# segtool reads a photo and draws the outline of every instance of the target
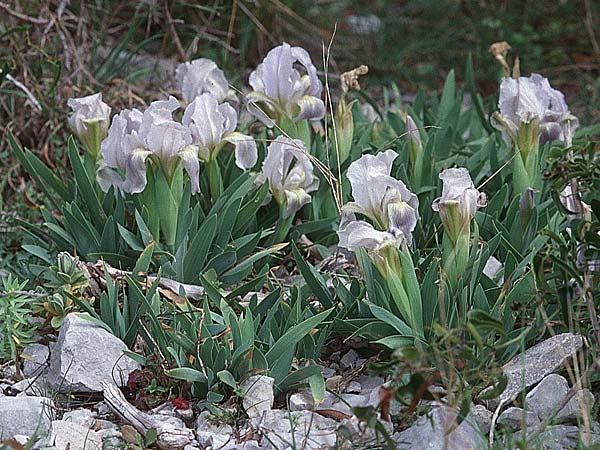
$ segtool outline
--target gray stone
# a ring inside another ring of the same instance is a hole
[[[369,398],[368,396],[352,394],[346,394],[336,395],[330,392],[326,392],[324,401],[316,408],[317,411],[323,409],[334,410],[349,416],[353,415],[352,408],[358,406],[360,407],[369,405]]]
[[[555,418],[555,421],[559,422],[568,421],[574,421],[583,418],[586,414],[588,417],[595,402],[595,396],[587,389],[584,389],[577,392],[569,401],[558,413]]]
[[[327,390],[338,392],[341,384],[344,378],[340,375],[335,375],[325,380],[325,385]]]
[[[242,405],[243,404],[244,409],[250,418],[261,416],[265,411],[271,410],[274,402],[274,395],[273,388],[275,380],[273,378],[261,375],[256,375],[248,378],[242,385],[242,390],[244,394]]]
[[[94,429],[98,430],[113,429],[118,429],[118,425],[117,425],[111,421],[106,420],[102,419],[96,419],[95,426],[94,424]]]
[[[102,450],[102,439],[98,436],[96,431],[90,429],[69,421],[59,420],[52,422],[52,430],[50,438],[50,444],[60,448],[66,448],[82,450]]]
[[[87,314],[70,313],[65,319],[60,331],[56,347],[51,353],[51,360],[48,378],[52,386],[62,392],[102,392],[101,382],[115,383],[120,386],[125,385],[129,374],[140,367],[138,363],[123,354],[127,347],[123,342],[101,327],[86,319]]]
[[[544,419],[554,410],[567,394],[569,390],[569,386],[567,380],[562,376],[555,374],[551,374],[546,377],[526,395],[526,403],[530,409],[534,411],[540,419]],[[590,410],[594,403],[594,396],[587,388],[576,393],[562,409],[554,416],[554,421],[559,422],[579,419],[585,414],[589,414]]]
[[[0,397],[0,441],[4,439],[8,439],[18,434],[33,435],[37,432],[37,436],[45,436],[49,431],[54,410],[53,402],[49,399],[44,397]]]
[[[565,396],[569,389],[568,381],[563,377],[557,374],[550,374],[542,379],[526,396],[525,401],[528,408],[536,413],[542,419],[546,417],[558,404]]]
[[[355,394],[359,394],[362,392],[362,388],[361,384],[355,381],[351,381],[347,386],[345,390],[347,392],[345,393]]]
[[[207,431],[196,431],[196,437],[201,449],[202,448],[205,449],[210,447],[213,448],[221,448],[232,441],[232,436],[229,434],[223,434],[215,433]]]
[[[239,443],[235,442],[231,442],[220,448],[217,450],[261,450],[265,447],[260,447],[258,441],[254,440],[249,440]]]
[[[490,431],[492,418],[492,412],[488,410],[485,406],[481,405],[475,405],[471,408],[471,412],[473,416],[477,421],[481,430],[487,435]]]
[[[260,417],[252,418],[251,422],[254,427],[264,431],[279,433],[289,433],[293,431],[298,432],[304,432],[309,430],[323,432],[333,432],[339,424],[333,420],[309,411],[304,411],[292,412],[285,410],[274,409],[266,412]]]
[[[350,349],[340,360],[340,367],[342,370],[346,370],[351,369],[356,367],[356,364],[360,357],[358,354],[354,349]]]
[[[36,378],[26,378],[12,385],[11,388],[13,390],[18,391],[28,396],[35,396],[44,397],[48,396],[49,388],[46,382],[41,376]]]
[[[376,431],[364,421],[360,420],[356,417],[343,420],[340,424],[337,431],[338,437],[338,448],[369,448],[381,446],[386,443],[384,436]],[[393,433],[393,426],[392,422],[380,420],[380,422],[384,427],[390,437]]]
[[[323,375],[324,379],[327,379],[332,377],[336,375],[336,371],[333,369],[328,367],[324,367],[323,370]]]
[[[198,416],[196,420],[196,432],[209,432],[219,434],[225,434],[229,435],[233,434],[233,428],[228,424],[221,422],[218,417],[214,416],[208,411],[202,411]]]
[[[531,445],[526,448],[531,448],[547,450],[569,450],[577,448],[579,442],[583,443],[585,448],[595,448],[600,442],[600,435],[594,432],[586,436],[586,434],[576,426],[564,425],[554,425],[548,427],[538,436],[531,441]]]
[[[260,430],[263,435],[262,446],[266,449],[277,449],[300,448],[317,450],[334,446],[336,442],[335,430],[338,422],[307,411],[291,412],[283,410],[271,410],[264,413],[262,417],[252,418],[252,425]],[[292,447],[294,441],[296,446]]]
[[[384,383],[383,377],[375,376],[362,375],[355,380],[361,385],[361,392],[364,393],[369,392],[373,390],[378,390]]]
[[[289,399],[289,407],[290,411],[296,411],[313,410],[315,406],[313,397],[310,391],[304,390],[299,392],[292,394]]]
[[[375,408],[379,408],[380,398],[380,387],[389,387],[389,383],[386,383],[378,388],[371,391],[369,395],[367,405]],[[394,398],[391,399],[390,406],[390,416],[397,416],[402,413],[403,405]]]
[[[487,402],[490,409],[495,409],[499,403],[505,404],[515,399],[523,389],[536,383],[560,367],[583,346],[582,336],[571,333],[562,333],[554,336],[533,346],[504,365],[502,370],[508,379],[507,386],[500,396]],[[482,393],[488,392],[486,388]]]
[[[90,428],[94,427],[96,420],[92,411],[87,409],[79,409],[64,413],[62,420],[77,424],[83,426],[81,427]]]
[[[436,406],[430,413],[425,416],[420,417],[414,425],[407,429],[393,436],[399,450],[463,450],[467,449],[474,450],[488,449],[487,441],[476,420],[471,413],[462,421],[460,425],[447,434],[449,430],[455,427],[457,411],[449,406]]]
[[[23,365],[22,370],[24,377],[33,378],[43,374],[43,372],[47,369],[49,360],[49,350],[48,346],[36,343],[27,346],[23,351],[22,354]]]
[[[498,424],[505,426],[514,430],[519,430],[523,428],[523,423],[528,429],[537,425],[540,423],[540,419],[538,418],[537,414],[531,411],[515,407],[510,407],[500,415],[497,421]]]
[[[122,433],[117,429],[119,428],[107,428],[105,429],[101,429],[96,431],[97,436],[101,438],[104,441],[108,439],[117,439],[122,440]]]

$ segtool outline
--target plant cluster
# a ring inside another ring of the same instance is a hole
[[[323,87],[308,51],[285,43],[269,51],[249,77],[250,90],[233,90],[215,62],[203,58],[181,65],[176,72],[180,98],[157,99],[144,109],[126,109],[112,116],[100,94],[70,100],[68,122],[79,143],[70,138],[67,151],[73,176],[63,181],[34,154],[11,137],[13,151],[47,199],[42,209],[43,225],[25,224],[30,241],[25,248],[41,258],[58,250],[73,252],[88,262],[105,261],[106,289],[95,305],[80,298],[85,282],[63,255],[50,276],[66,308],[76,304],[131,347],[139,336],[145,343],[144,353],[131,356],[189,384],[191,396],[216,404],[224,399],[249,375],[263,373],[273,376],[278,393],[307,382],[318,401],[326,391],[319,359],[325,341],[332,336],[356,336],[405,356],[398,361],[428,364],[415,355],[441,355],[439,340],[461,350],[449,352],[448,361],[461,360],[460,371],[440,367],[435,373],[469,388],[467,398],[491,384],[485,370],[498,366],[554,328],[597,327],[593,306],[598,264],[598,201],[588,164],[598,167],[589,128],[581,128],[562,96],[542,75],[505,74],[499,89],[499,102],[483,99],[475,90],[473,63],[466,62],[466,89],[459,89],[451,71],[440,97],[419,91],[412,105],[402,105],[397,90],[386,91],[384,107],[350,100],[364,68],[345,75],[334,115],[329,90],[323,102]],[[177,282],[178,292],[165,295],[160,279]],[[108,264],[120,267],[121,279],[114,282]],[[190,287],[201,288],[201,295],[192,296]]]

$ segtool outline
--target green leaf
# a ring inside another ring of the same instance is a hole
[[[207,383],[208,381],[205,375],[201,372],[197,370],[192,368],[183,367],[169,370],[169,376],[173,378],[191,382]]]
[[[270,247],[257,252],[241,261],[236,265],[222,274],[221,278],[224,284],[233,284],[240,281],[244,277],[248,275],[251,271],[254,263],[271,254],[278,252],[287,246],[288,243],[274,244]]]
[[[265,357],[270,366],[276,362],[279,358],[283,356],[285,352],[291,348],[293,349],[297,343],[313,329],[323,322],[328,317],[332,310],[329,309],[309,318],[289,329],[270,349],[266,354]]]
[[[315,376],[322,376],[322,367],[311,363],[311,365],[303,367],[299,369],[293,371],[286,376],[278,383],[276,383],[276,391],[278,394],[284,392],[288,390],[299,383],[305,380]]]
[[[81,199],[87,210],[96,230],[100,231],[103,229],[106,218],[100,201],[90,181],[90,176],[87,172],[82,162],[72,135],[68,141],[68,149],[69,159],[73,172],[78,190],[81,195]]]
[[[139,273],[145,274],[148,272],[149,266],[152,259],[153,252],[155,244],[152,242],[146,246],[146,247],[140,255],[132,272],[133,276],[138,276]]]
[[[219,372],[218,371],[217,376],[221,382],[222,382],[233,389],[234,389],[238,386],[237,385],[236,381],[231,373],[227,370],[223,370]]]
[[[312,265],[308,264],[300,254],[295,244],[292,241],[292,252],[298,268],[307,284],[313,293],[325,308],[331,308],[333,305],[333,299],[322,276],[316,271]]]
[[[323,402],[325,398],[325,394],[326,388],[325,382],[322,371],[321,369],[318,374],[316,373],[308,378],[309,387],[313,396],[314,401],[317,405]]]
[[[198,277],[203,268],[217,230],[217,217],[214,215],[208,218],[202,225],[196,234],[189,247],[184,258],[183,267],[183,282],[188,283],[198,282]]]

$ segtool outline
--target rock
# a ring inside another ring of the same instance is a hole
[[[110,421],[102,419],[96,419],[94,427],[95,431],[96,430],[117,429],[118,429],[118,426],[114,423]]]
[[[122,433],[115,427],[116,428],[111,428],[101,429],[97,431],[96,432],[97,436],[101,438],[104,441],[108,439],[115,439],[124,442]]]
[[[380,389],[389,387],[390,385],[389,383],[385,383],[378,388],[371,391],[369,395],[367,405],[372,406],[375,408],[379,408],[380,398]],[[390,406],[390,412],[389,410],[391,416],[397,416],[401,414],[403,407],[401,403],[394,398],[391,399]]]
[[[557,374],[550,374],[542,379],[526,396],[525,402],[528,408],[535,412],[539,417],[543,419],[554,409],[567,393],[569,389],[567,380],[563,377]]]
[[[377,376],[362,375],[355,380],[361,385],[361,392],[366,393],[376,389],[378,390],[384,383],[384,378]]]
[[[585,443],[588,445],[580,448],[595,448],[600,442],[600,435],[594,432],[587,436],[577,426],[563,425],[548,426],[537,438],[532,440],[531,445],[526,448],[531,448],[547,450],[569,450],[578,448],[578,442]]]
[[[341,358],[339,363],[342,370],[348,370],[356,367],[356,364],[360,357],[357,352],[353,349],[351,349]]]
[[[66,448],[82,450],[102,450],[102,440],[95,431],[74,422],[62,420],[52,421],[52,430],[50,438],[50,444],[60,448]]]
[[[343,378],[341,375],[335,375],[325,380],[326,389],[332,391],[338,392]]]
[[[76,410],[70,411],[63,414],[62,420],[65,421],[77,424],[85,428],[91,428],[95,426],[96,420],[92,411],[87,409],[80,409]]]
[[[540,419],[547,417],[558,405],[567,394],[569,390],[569,386],[567,380],[562,376],[555,374],[551,374],[546,377],[526,395],[526,403],[531,410],[535,412]],[[594,396],[589,390],[585,389],[578,392],[556,415],[554,420],[558,422],[569,420],[575,420],[582,417],[583,412],[589,412],[594,402]]]
[[[193,419],[194,413],[191,406],[186,408],[181,408],[175,407],[171,401],[168,401],[150,411],[151,414],[156,414],[172,416],[177,417],[184,421],[188,421]]]
[[[202,411],[196,419],[196,433],[198,436],[202,433],[208,433],[223,436],[227,439],[222,440],[218,438],[212,442],[223,441],[223,444],[219,445],[220,446],[229,441],[234,431],[232,427],[228,424],[221,422],[218,417],[214,416],[208,411]],[[198,441],[202,443],[201,439],[198,437]]]
[[[313,410],[315,405],[313,397],[310,391],[304,390],[299,392],[291,395],[289,399],[289,407],[290,411],[296,411]]]
[[[252,418],[252,425],[260,430],[263,434],[263,449],[286,449],[290,448],[319,449],[333,447],[336,442],[335,430],[338,424],[334,420],[326,418],[308,411],[292,412],[281,410],[269,410],[261,417]],[[294,441],[296,447],[291,447]]]
[[[315,410],[334,410],[351,417],[353,414],[352,408],[358,406],[367,406],[369,403],[369,397],[361,395],[351,394],[342,394],[338,396],[329,392],[326,392],[324,401]]]
[[[336,371],[334,369],[327,367],[323,367],[322,372],[323,370],[323,376],[326,380],[336,375]]]
[[[22,353],[23,364],[22,371],[24,377],[29,378],[34,378],[44,373],[48,366],[49,358],[49,347],[44,345],[35,343],[25,347]]]
[[[492,412],[488,410],[485,406],[481,405],[476,405],[472,407],[471,412],[473,416],[477,421],[479,425],[481,430],[487,435],[490,430],[492,418]]]
[[[45,397],[49,390],[47,385],[42,377],[35,378],[26,378],[16,383],[11,386],[11,390],[20,392],[28,396],[34,396]]]
[[[242,385],[242,390],[244,394],[242,405],[243,404],[244,409],[250,418],[261,416],[265,411],[271,410],[274,402],[274,395],[273,388],[275,380],[273,378],[261,375],[256,375],[248,378]]]
[[[559,411],[554,420],[558,422],[569,421],[574,421],[580,419],[585,415],[589,416],[595,401],[594,395],[588,389],[584,389],[577,392],[573,398],[571,398],[565,407]]]
[[[235,442],[231,442],[227,444],[223,447],[217,450],[263,450],[265,447],[260,447],[258,441],[254,440],[249,440],[239,443]]]
[[[356,417],[352,417],[341,422],[338,428],[337,433],[339,437],[338,442],[338,448],[368,448],[379,447],[386,443],[384,436],[377,432],[364,421],[360,420]],[[393,433],[393,425],[391,422],[380,420],[390,437]]]
[[[54,404],[49,398],[43,397],[0,397],[0,441],[4,439],[8,439],[18,434],[25,435],[32,435],[37,432],[38,436],[45,436],[50,428],[53,413],[54,415]]]
[[[233,440],[231,434],[224,434],[214,433],[206,431],[196,431],[196,437],[201,449],[212,448],[221,448]]]
[[[471,412],[462,422],[447,435],[448,430],[455,426],[457,410],[448,406],[438,405],[428,414],[419,418],[413,426],[393,436],[399,450],[438,450],[442,449],[451,450],[480,450],[488,448],[487,441]]]
[[[123,354],[127,347],[123,342],[101,327],[86,319],[87,314],[70,313],[65,319],[60,331],[56,347],[51,353],[51,360],[48,378],[51,385],[62,393],[77,392],[102,392],[101,382],[116,383],[121,387],[126,384],[129,374],[140,367],[138,363]]]
[[[505,389],[497,398],[488,401],[489,409],[495,409],[499,403],[505,404],[515,399],[523,389],[536,383],[563,365],[565,361],[572,357],[583,345],[582,336],[570,333],[562,333],[554,336],[531,347],[522,354],[516,356],[503,367],[503,371],[509,380]],[[488,392],[486,388],[482,393]]]
[[[513,430],[519,430],[526,427],[528,429],[537,425],[540,423],[540,419],[538,418],[537,414],[531,411],[515,407],[510,407],[499,416],[497,423],[512,429]],[[524,423],[525,427],[522,427]]]
[[[347,386],[345,390],[347,392],[345,393],[355,394],[359,394],[362,392],[362,388],[361,384],[355,381],[351,381]]]

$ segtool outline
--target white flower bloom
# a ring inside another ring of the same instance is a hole
[[[391,149],[377,155],[364,155],[358,160],[353,162],[348,169],[347,176],[351,184],[354,201],[344,205],[344,211],[362,214],[371,220],[377,229],[390,231],[401,230],[409,246],[412,241],[412,233],[416,225],[418,217],[418,199],[416,195],[409,191],[403,182],[394,178],[390,174],[393,162],[398,155]]]
[[[92,95],[80,98],[70,98],[67,105],[73,110],[68,116],[68,122],[69,126],[74,133],[83,144],[88,152],[92,154],[98,151],[99,144],[105,137],[107,133],[109,125],[111,108],[107,104],[102,101],[102,94],[98,93]]]
[[[360,248],[376,253],[383,248],[390,245],[398,248],[405,241],[405,237],[403,233],[399,232],[395,234],[389,231],[381,231],[377,230],[368,222],[361,220],[357,220],[355,214],[344,212],[343,211],[338,232],[339,242],[339,247],[355,252]]]
[[[313,167],[303,143],[299,140],[292,140],[283,136],[278,136],[269,146],[262,168],[262,176],[269,182],[270,192],[280,206],[286,209],[283,216],[287,217],[301,209],[306,204],[310,203],[311,199],[309,193],[316,190],[319,184],[319,179],[313,174]]]
[[[189,103],[199,96],[205,93],[211,93],[219,102],[223,102],[229,96],[229,85],[223,71],[219,69],[215,62],[209,59],[201,58],[193,61],[180,64],[177,68],[176,73],[176,82],[184,100]]]
[[[130,110],[127,109],[114,116],[106,138],[101,144],[101,150],[103,158],[97,171],[97,180],[102,190],[106,193],[112,185],[121,190],[124,181],[122,175],[118,171],[125,172],[130,158],[130,154],[128,148],[125,144],[127,137],[134,131],[139,131],[144,113],[136,109]]]
[[[276,119],[283,115],[294,121],[306,119],[311,120],[319,120],[324,116],[325,110],[324,103],[320,98],[322,89],[322,85],[317,76],[317,71],[311,60],[307,51],[300,47],[291,47],[288,43],[283,44],[269,51],[262,63],[250,74],[249,83],[253,90],[247,97],[248,103],[248,110],[268,127],[272,127]],[[296,66],[302,67],[304,74],[300,73]]]
[[[403,244],[412,245],[412,233],[415,229],[418,218],[418,198],[406,188],[404,183],[390,176],[393,162],[398,155],[391,149],[377,155],[365,155],[350,165],[347,174],[351,184],[354,201],[343,206],[341,222],[338,233],[339,239],[339,246],[354,251],[360,247],[376,253],[383,248],[390,245],[399,247]],[[373,224],[360,220],[356,220],[355,213],[361,214],[370,220]]]
[[[182,123],[190,129],[193,144],[197,146],[199,158],[206,163],[213,161],[217,156],[222,147],[227,143],[233,144],[235,148],[235,155],[236,165],[242,169],[249,169],[255,165],[258,157],[256,144],[252,137],[234,131],[237,126],[237,112],[227,103],[219,104],[216,98],[210,94],[206,93],[197,97],[189,104],[184,113]]]
[[[516,79],[508,77],[503,80],[500,87],[499,109],[503,127],[503,136],[508,143],[515,139],[522,124],[531,124],[534,120],[538,123],[540,131],[540,143],[558,139],[569,146],[575,131],[579,125],[578,119],[571,114],[565,101],[563,93],[551,87],[547,79],[538,74],[533,74],[529,77],[521,77]]]
[[[480,192],[476,189],[466,168],[452,168],[442,171],[438,176],[443,182],[442,196],[434,200],[432,207],[433,210],[439,213],[445,228],[450,233],[453,240],[457,237],[460,232],[465,229],[469,230],[470,223],[478,209],[486,205],[486,194]]]
[[[198,149],[192,145],[192,136],[188,128],[173,120],[172,113],[179,108],[179,102],[172,96],[169,100],[153,102],[140,117],[138,112],[127,112],[116,117],[109,131],[109,137],[103,142],[102,151],[104,158],[97,175],[99,183],[103,189],[115,184],[127,193],[141,193],[147,185],[146,170],[146,160],[150,157],[162,168],[167,176],[171,176],[180,160],[189,176],[194,194],[199,191],[199,172]],[[115,168],[125,172],[125,177],[120,183]]]

